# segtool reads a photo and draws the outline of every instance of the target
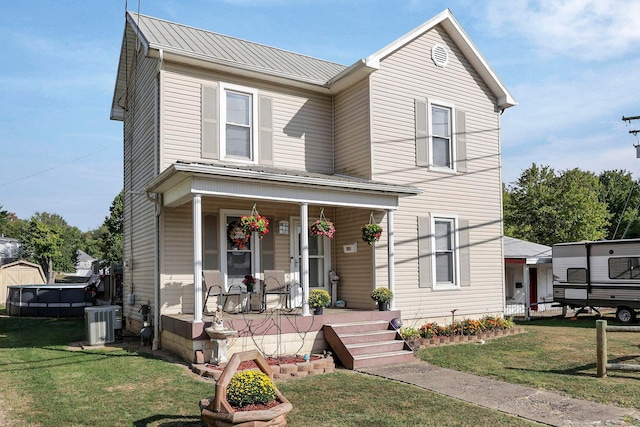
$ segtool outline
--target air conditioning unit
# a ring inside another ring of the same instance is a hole
[[[122,307],[117,305],[110,305],[108,306],[85,307],[85,320],[87,339],[89,345],[97,345],[116,342],[116,330],[122,330]]]

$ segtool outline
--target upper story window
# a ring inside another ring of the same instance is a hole
[[[435,101],[424,98],[416,98],[414,102],[415,112],[415,134],[416,166],[427,167],[435,171],[444,172],[467,173],[467,146],[466,113],[452,104],[447,102]]]
[[[432,166],[439,168],[446,168],[453,169],[453,156],[451,108],[444,107],[436,105],[431,105],[431,116],[432,130],[431,134],[432,150]]]
[[[220,143],[221,159],[253,162],[257,162],[257,128],[256,119],[258,115],[257,110],[257,94],[254,89],[228,84],[221,84],[220,105],[221,124],[220,129],[221,134]]]

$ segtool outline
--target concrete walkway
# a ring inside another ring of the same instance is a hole
[[[640,411],[634,409],[622,408],[566,397],[552,392],[495,380],[435,366],[421,361],[417,361],[408,364],[380,366],[360,369],[361,372],[407,383],[451,397],[548,425],[565,427],[584,426],[634,426],[623,419],[635,419],[640,423]]]

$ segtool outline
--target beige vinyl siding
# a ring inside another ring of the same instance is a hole
[[[335,168],[337,173],[367,178],[371,177],[371,152],[369,80],[365,79],[352,87],[335,96]]]
[[[130,87],[135,89],[134,93],[129,94],[125,116],[124,175],[124,258],[126,264],[124,274],[124,294],[134,293],[136,299],[134,306],[125,306],[125,316],[140,320],[139,305],[154,301],[155,269],[154,238],[155,234],[154,203],[147,198],[142,190],[145,184],[155,176],[154,152],[155,148],[155,108],[156,102],[155,80],[157,64],[157,59],[146,58],[140,53],[137,60],[136,68],[132,70]]]
[[[500,173],[499,118],[494,97],[446,33],[439,26],[382,60],[380,69],[371,76],[372,113],[373,179],[398,184],[418,186],[425,191],[420,195],[401,199],[399,211],[395,215],[396,271],[396,307],[403,311],[403,315],[418,318],[450,318],[452,309],[456,309],[456,316],[479,316],[489,313],[501,313],[503,308],[503,262],[501,240],[501,182]],[[471,286],[455,290],[436,290],[418,287],[418,263],[413,261],[417,256],[417,217],[431,214],[452,215],[469,221]],[[468,172],[455,174],[430,170],[425,167],[416,167],[415,144],[414,102],[416,98],[435,100],[453,104],[455,109],[464,111],[466,116],[466,147]],[[445,45],[449,54],[449,64],[444,68],[436,67],[430,57],[431,46],[436,43]],[[384,272],[382,254],[377,255],[378,272]],[[385,286],[385,274],[377,274],[377,286]]]
[[[296,169],[324,173],[333,173],[332,107],[330,96],[300,90],[284,88],[256,81],[219,74],[193,71],[167,62],[162,75],[162,145],[161,170],[166,168],[177,161],[212,163],[212,159],[201,159],[201,85],[217,86],[221,82],[239,85],[257,89],[259,95],[271,98],[273,111],[273,144],[274,166],[278,168]]]
[[[369,221],[369,211],[342,208],[336,210],[336,232],[333,243],[338,253],[334,261],[336,270],[341,279],[338,288],[338,297],[346,301],[349,308],[366,309],[375,309],[375,303],[371,300],[370,295],[374,287],[373,266],[374,249],[361,239],[361,227]],[[357,252],[348,254],[341,253],[344,245],[350,245],[357,242]]]

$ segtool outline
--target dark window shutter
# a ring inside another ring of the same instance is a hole
[[[466,115],[464,111],[456,110],[456,131],[455,129],[456,137],[456,167],[458,172],[467,173],[467,164],[466,141]]]
[[[424,99],[415,99],[415,108],[414,112],[415,116],[415,140],[416,162],[416,166],[429,166],[429,153],[428,126],[427,101]]]
[[[432,287],[432,258],[433,256],[431,246],[430,221],[430,217],[418,217],[418,241],[419,287],[422,288],[427,288]]]
[[[471,286],[470,271],[470,249],[469,226],[469,220],[463,219],[458,220],[459,234],[459,256],[460,278],[460,286]]]
[[[203,85],[201,91],[201,143],[201,157],[209,159],[219,159],[219,134],[218,111],[218,103],[217,88]]]
[[[272,107],[272,98],[259,96],[259,103],[259,163],[265,165],[273,165],[273,130]]]

